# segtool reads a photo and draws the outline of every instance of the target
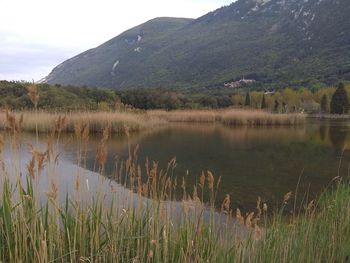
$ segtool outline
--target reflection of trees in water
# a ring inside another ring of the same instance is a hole
[[[331,125],[329,128],[329,137],[332,144],[335,149],[341,151],[344,149],[346,138],[349,131],[349,130],[348,126],[344,125],[337,126]]]
[[[319,130],[320,135],[320,139],[323,141],[325,141],[326,137],[327,129],[327,125],[321,124]]]
[[[347,136],[349,132],[349,127],[345,125],[342,125],[338,126],[330,126],[329,129],[329,137],[339,159],[338,164],[338,171],[337,175],[340,176],[350,176],[350,150],[349,145],[346,145],[347,137]]]

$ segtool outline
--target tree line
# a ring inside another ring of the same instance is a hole
[[[255,91],[237,94],[232,97],[233,103],[236,106],[268,110],[273,112],[284,113],[302,112],[313,113],[326,113],[339,114],[348,113],[349,109],[349,99],[350,85],[346,86],[342,83],[338,83],[337,87],[331,87],[319,89],[315,91],[312,91],[308,89],[295,89],[287,88],[283,90],[275,92],[263,92]]]
[[[97,110],[101,105],[108,104],[108,107],[112,106],[118,98],[114,91],[103,89],[97,89],[85,87],[62,86],[58,85],[36,84],[39,91],[40,99],[37,106],[40,109],[54,109],[75,110]],[[0,108],[7,108],[19,110],[33,108],[33,104],[28,95],[28,89],[32,83],[20,81],[0,81]]]
[[[38,105],[38,109],[55,110],[110,110],[132,108],[147,110],[148,109],[164,109],[168,110],[181,109],[190,109],[209,108],[213,109],[231,107],[261,109],[274,112],[283,113],[297,112],[318,113],[347,113],[349,108],[348,101],[348,95],[350,91],[350,85],[346,86],[340,84],[336,87],[321,88],[316,90],[304,89],[295,89],[289,88],[273,91],[262,91],[242,89],[240,90],[218,90],[211,92],[184,90],[148,89],[130,90],[121,90],[100,89],[89,87],[81,87],[41,84],[36,84],[40,94],[40,99]],[[31,109],[33,106],[28,95],[28,87],[32,84],[27,82],[18,82],[0,81],[0,108],[21,109]]]

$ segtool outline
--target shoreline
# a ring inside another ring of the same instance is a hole
[[[350,114],[310,114],[306,116],[308,117],[307,118],[315,119],[326,120],[350,120]]]

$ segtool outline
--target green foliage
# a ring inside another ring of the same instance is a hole
[[[329,111],[329,103],[327,94],[323,94],[321,101],[321,112],[324,113],[328,113]]]
[[[79,110],[95,110],[99,109],[98,103],[104,102],[108,104],[108,108],[112,105],[114,105],[119,99],[115,91],[109,90],[84,87],[78,87],[55,85],[37,84],[40,96],[38,108],[43,109]],[[29,109],[33,108],[33,104],[29,98],[27,89],[30,83],[24,82],[16,82],[0,81],[0,107],[20,110],[21,109]]]
[[[160,109],[173,110],[177,109],[224,108],[233,106],[238,107],[244,106],[256,109],[265,109],[270,111],[291,113],[303,111],[309,113],[328,112],[326,105],[325,97],[331,98],[336,89],[332,87],[316,89],[312,91],[304,88],[296,89],[289,88],[265,94],[264,92],[256,90],[238,89],[232,90],[224,88],[220,89],[215,88],[207,89],[138,89],[118,91],[107,89],[100,89],[88,87],[81,87],[41,84],[37,84],[40,97],[38,105],[38,109],[53,110],[57,109],[69,111],[78,110],[101,110],[106,111],[128,107],[143,109]],[[8,108],[17,110],[33,108],[33,104],[29,98],[27,89],[30,83],[24,82],[16,82],[0,81],[0,108]],[[346,93],[350,90],[350,84],[344,88]]]
[[[165,109],[169,110],[180,109],[213,108],[223,108],[232,106],[233,104],[229,94],[223,94],[219,92],[213,94],[198,92],[179,91],[163,89],[138,89],[134,90],[122,91],[120,94],[122,103],[141,109]]]
[[[205,96],[200,99],[201,106],[202,105],[206,108],[217,108],[218,106],[216,98],[212,97]]]
[[[183,108],[189,104],[193,102],[185,96],[179,92],[168,91],[166,90],[153,89],[151,90],[137,90],[125,91],[121,93],[121,102],[127,105],[131,105],[136,108],[143,109],[167,109],[167,110]]]
[[[245,106],[250,106],[251,104],[251,100],[249,92],[246,93],[245,102]]]
[[[332,97],[330,105],[330,109],[331,113],[336,114],[344,114],[348,112],[349,108],[349,100],[347,95],[347,91],[345,90],[344,85],[343,83],[340,83],[337,88],[335,92]]]
[[[274,109],[273,109],[275,113],[276,111],[276,114],[279,110],[279,103],[277,99],[275,99],[274,104]]]
[[[110,109],[110,107],[107,102],[103,101],[102,101],[98,103],[98,110],[101,111],[109,111]]]
[[[266,109],[268,106],[266,102],[265,95],[264,93],[263,95],[261,105],[261,109]]]
[[[100,89],[88,87],[80,87],[44,84],[37,84],[40,96],[38,107],[39,109],[84,110],[100,110],[107,111],[115,108],[116,103],[130,106],[141,109],[163,109],[172,110],[176,109],[215,108],[221,108],[228,107],[233,104],[229,94],[218,92],[212,94],[207,92],[200,91],[197,93],[177,91],[168,89],[140,89],[121,91],[117,92],[109,89]],[[31,83],[23,82],[16,82],[0,81],[0,107],[14,109],[18,110],[23,109],[33,109],[33,104],[28,96],[28,87]]]

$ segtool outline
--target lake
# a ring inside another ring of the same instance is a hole
[[[347,145],[350,122],[338,121],[330,121],[308,120],[304,126],[292,127],[263,127],[257,128],[239,127],[235,128],[209,124],[176,124],[158,129],[130,135],[130,137],[113,135],[108,142],[108,156],[104,173],[108,177],[114,172],[116,156],[119,160],[128,158],[129,146],[132,151],[138,144],[138,162],[143,168],[147,159],[159,161],[159,168],[165,168],[170,160],[176,156],[177,165],[172,175],[180,179],[185,178],[189,189],[198,181],[202,171],[212,171],[216,179],[221,178],[221,183],[218,190],[217,205],[221,203],[226,194],[230,194],[233,207],[239,207],[244,211],[253,209],[258,196],[271,207],[281,204],[284,194],[290,191],[295,192],[297,185],[299,201],[306,199],[310,200],[322,191],[337,176],[348,176],[350,168],[349,164],[350,152]],[[60,175],[60,185],[69,192],[73,189],[72,179],[77,170],[77,144],[73,134],[66,134],[60,138],[59,147],[61,168]],[[86,171],[96,171],[95,159],[96,151],[100,141],[100,136],[90,136],[86,161]],[[20,154],[22,163],[19,169],[25,171],[24,164],[29,158],[27,151],[26,143],[31,142],[35,145],[35,136],[28,134],[24,134]],[[98,180],[96,174],[87,172],[91,181],[89,188],[96,187]],[[38,144],[43,148],[45,141],[44,135]],[[43,180],[40,187],[45,188],[49,180]],[[5,159],[10,160],[10,152],[5,150]],[[114,183],[116,188],[123,189],[118,184]]]

